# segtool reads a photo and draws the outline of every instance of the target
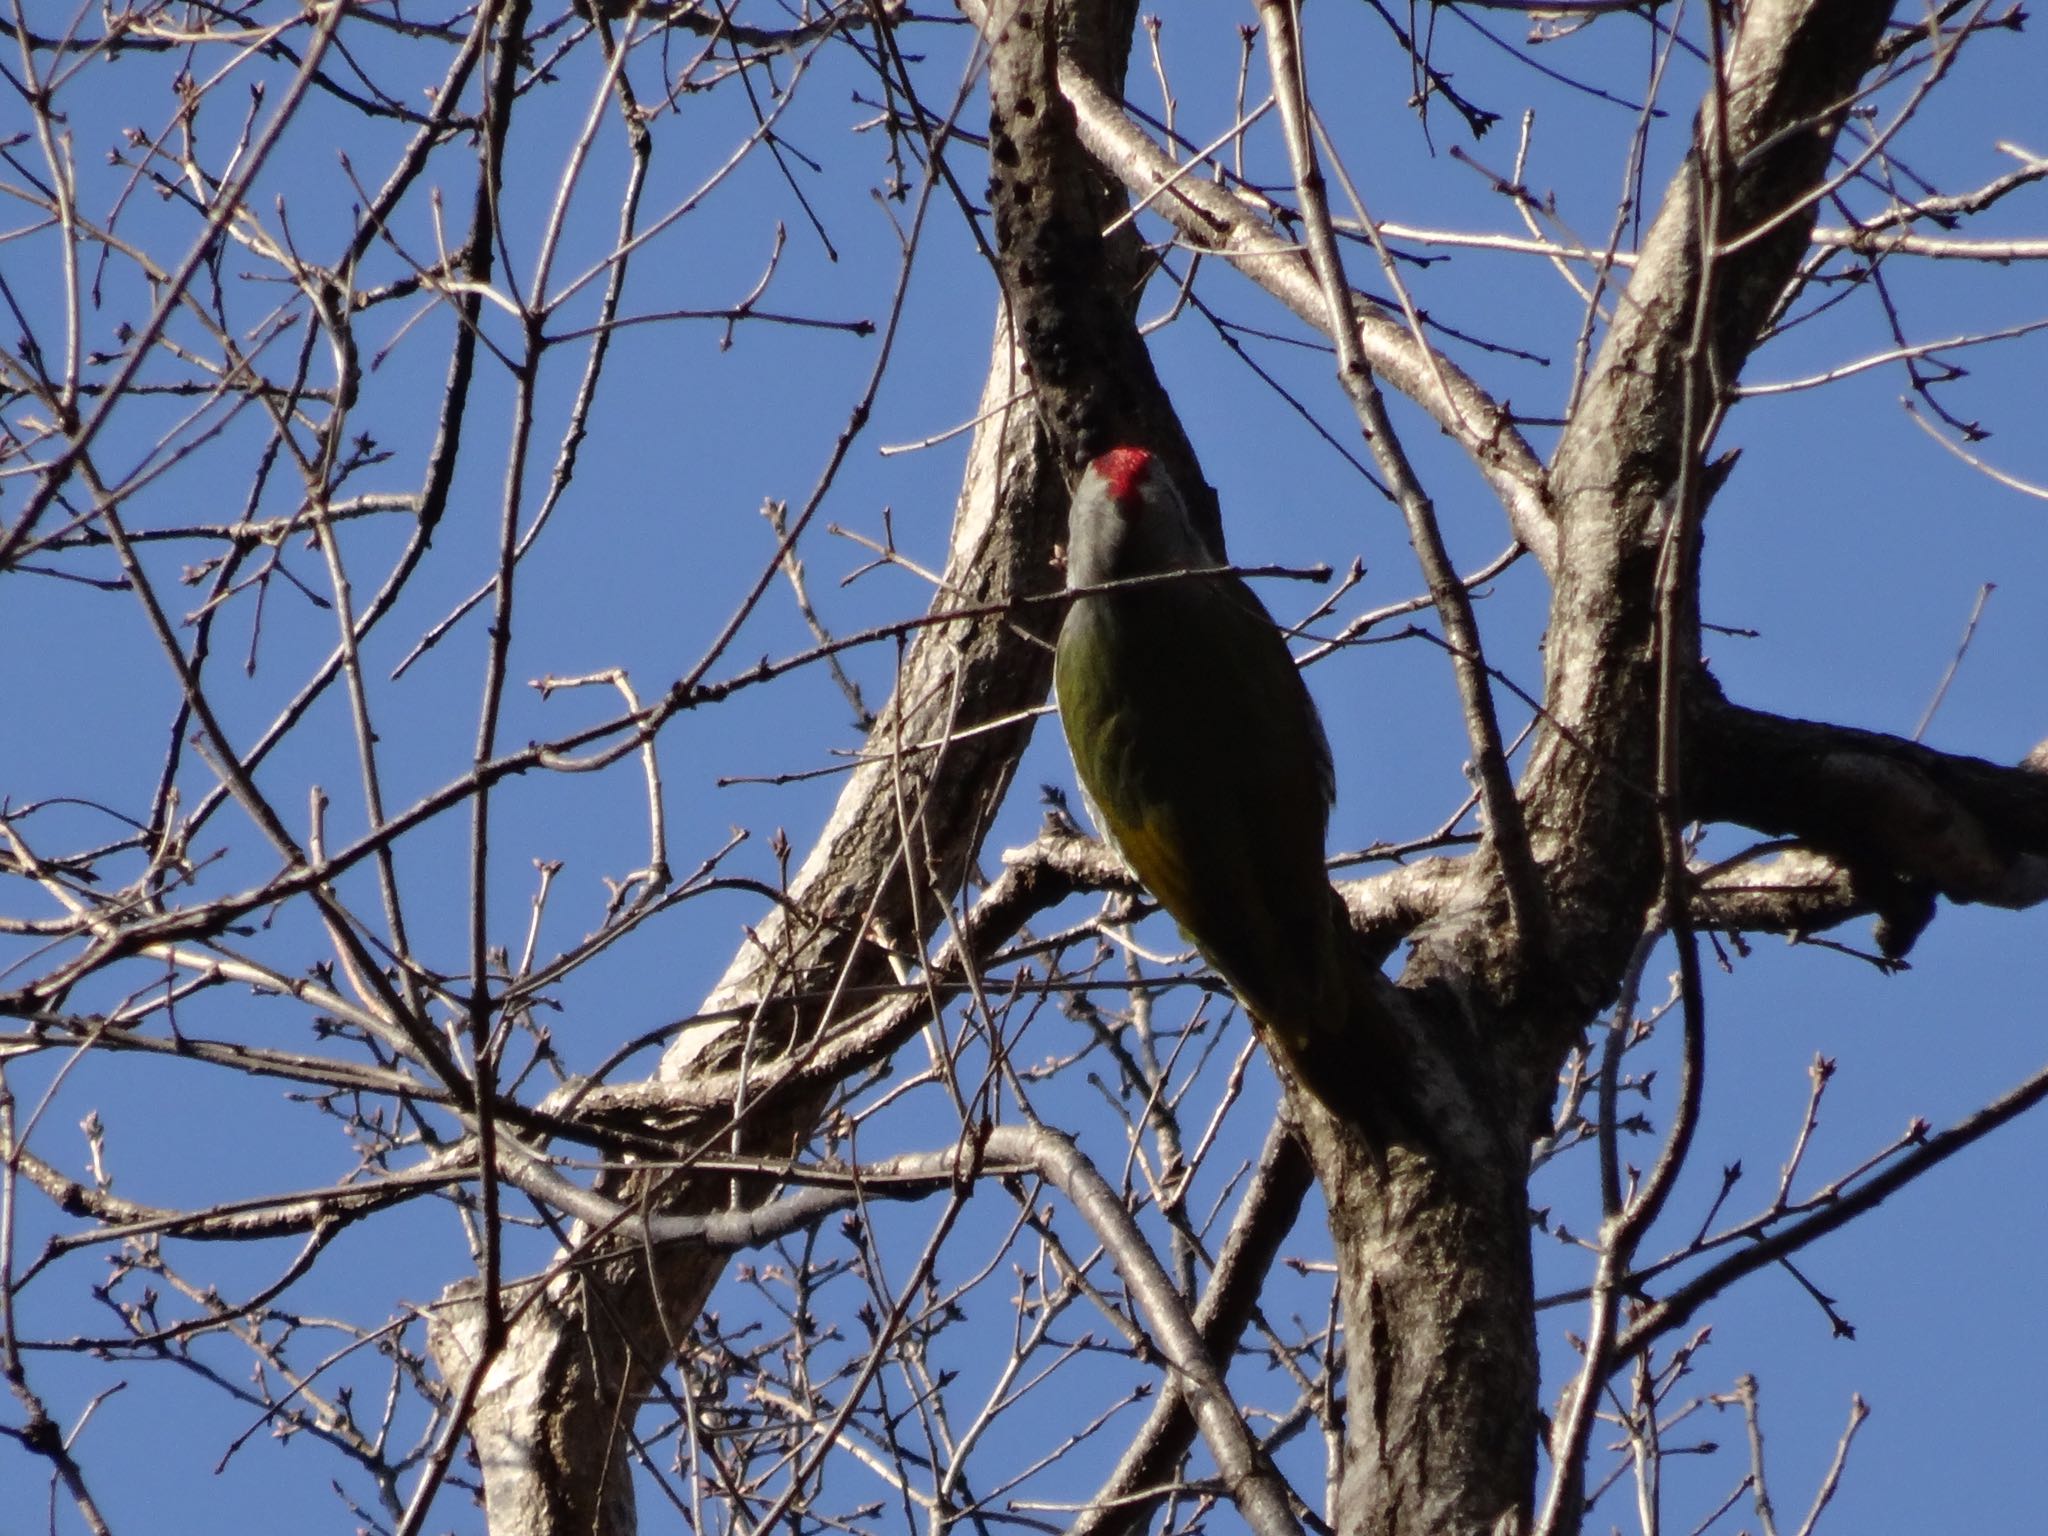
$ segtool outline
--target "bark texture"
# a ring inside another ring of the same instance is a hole
[[[1538,1376],[1526,1198],[1527,1138],[1517,1123],[1498,1123],[1485,1144],[1455,1158],[1405,1145],[1382,1151],[1369,1135],[1298,1099],[1312,1157],[1329,1206],[1347,1351],[1345,1463],[1334,1514],[1337,1530],[1367,1536],[1430,1532],[1513,1532],[1520,1528],[1534,1486]]]

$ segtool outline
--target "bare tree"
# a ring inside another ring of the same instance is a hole
[[[1792,1154],[1762,1200],[1675,1201],[1706,1106],[1711,961],[1874,916],[1876,968],[1901,966],[1943,902],[2021,909],[2048,900],[2048,761],[2007,765],[1746,703],[1709,666],[1701,548],[1744,421],[1883,373],[1970,482],[2045,495],[1992,454],[1957,357],[2040,339],[2026,304],[2048,162],[1968,103],[1973,60],[2025,42],[2016,5],[1966,0],[1896,18],[1868,0],[1752,0],[1743,8],[1572,4],[1431,12],[1264,1],[1227,20],[1044,1],[776,6],[147,0],[65,14],[15,4],[0,292],[18,336],[0,363],[1,878],[0,1341],[9,1481],[44,1480],[53,1530],[134,1523],[137,1457],[120,1393],[161,1401],[165,1455],[243,1458],[257,1433],[325,1449],[259,1478],[316,1482],[358,1528],[507,1532],[1025,1527],[1099,1535],[1235,1519],[1261,1532],[1569,1534],[1628,1495],[1644,1533],[1773,1509],[1755,1377],[1702,1395],[1688,1378],[1712,1307],[2048,1096],[2048,1074],[1813,1176],[1805,1167],[1833,1064],[1818,1060]],[[1298,620],[1305,664],[1357,656],[1455,700],[1449,738],[1412,737],[1423,786],[1374,812],[1382,841],[1332,860],[1355,940],[1356,995],[1320,1043],[1353,1068],[1319,1097],[1269,1075],[1251,1030],[1109,850],[1016,780],[1048,697],[1067,491],[1081,462],[1123,441],[1162,455],[1219,545],[1241,516],[1208,488],[1232,452],[1187,414],[1196,379],[1208,412],[1299,424],[1257,460],[1275,500],[1342,483],[1341,515],[1293,530],[1305,542],[1391,505],[1416,562],[1386,593],[1353,571]],[[1592,230],[1536,174],[1551,92],[1596,105],[1566,122],[1621,189]],[[1672,1498],[1667,1434],[1709,1402],[1744,1416],[1725,1502]],[[1393,217],[1397,171],[1493,210],[1493,228]],[[1814,369],[1773,384],[1751,358],[1848,315]],[[1526,331],[1451,256],[1520,275]],[[961,299],[996,315],[976,406]],[[1538,1304],[1531,1210],[1573,1279]],[[1801,1525],[1811,1531],[1842,1478],[1861,1403]],[[915,512],[959,477],[950,533]]]

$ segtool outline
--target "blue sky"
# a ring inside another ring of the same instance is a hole
[[[1906,418],[1896,364],[1817,390],[1745,401],[1721,438],[1744,454],[1708,525],[1705,613],[1757,636],[1714,639],[1715,672],[1742,703],[1905,734],[1916,728],[1984,583],[1997,586],[1927,741],[2009,763],[2048,733],[2048,509],[1960,465]],[[1782,1271],[1756,1277],[1720,1303],[1691,1381],[1702,1396],[1759,1378],[1781,1519],[1795,1525],[1858,1391],[1873,1408],[1824,1530],[2032,1529],[2048,1333],[2034,1299],[2048,1216],[2034,1192],[2048,1134],[2036,1117],[1960,1157],[1799,1261],[1858,1331],[1850,1343]],[[775,546],[760,503],[808,497],[878,353],[874,336],[675,319],[621,331],[573,483],[520,575],[514,680],[624,666],[647,697],[690,669]],[[1659,1235],[1682,1241],[1740,1158],[1731,1214],[1764,1200],[1798,1129],[1816,1053],[1837,1062],[1801,1188],[1853,1166],[1919,1114],[1942,1126],[2039,1067],[2038,914],[1945,909],[1902,975],[1768,937],[1709,982],[1710,1094],[1699,1145]],[[1424,129],[1404,106],[1409,68],[1365,10],[1311,8],[1311,91],[1375,217],[1418,227],[1527,233],[1458,150],[1505,173],[1524,106],[1535,112],[1522,180],[1580,238],[1605,240],[1635,114],[1532,72],[1441,12],[1435,62],[1508,119],[1476,145],[1439,102]],[[863,69],[830,47],[810,65],[786,120],[793,176],[827,228],[830,252],[768,156],[753,154],[641,255],[625,299],[629,315],[735,304],[781,250],[762,308],[835,321],[887,316],[906,208],[871,195],[888,174]],[[967,438],[892,453],[968,420],[980,389],[994,289],[960,212],[942,191],[930,205],[890,369],[868,423],[800,548],[821,619],[838,633],[922,611],[929,589],[828,528],[893,539],[919,564],[940,563]],[[0,790],[15,808],[56,794],[138,812],[156,781],[175,692],[129,595],[13,572],[0,599]],[[31,1147],[77,1173],[88,1110],[105,1120],[118,1193],[167,1205],[320,1185],[354,1166],[345,1137],[274,1083],[128,1057],[42,1055],[7,1069],[23,1113],[50,1090]],[[114,1384],[78,1444],[118,1530],[348,1523],[327,1482],[350,1472],[315,1445],[254,1438],[213,1471],[257,1416],[170,1363],[99,1364],[37,1353],[30,1371],[67,1427]],[[1224,348],[1196,314],[1155,332],[1153,353],[1217,489],[1240,562],[1368,566],[1340,619],[1419,589],[1397,514]],[[744,827],[727,872],[772,880],[778,826],[803,856],[839,782],[724,783],[824,768],[860,743],[838,689],[815,666],[675,721],[660,738],[672,861],[685,871]],[[484,629],[474,614],[395,682],[389,671],[490,570],[511,391],[487,362],[451,508],[418,579],[366,650],[392,806],[464,772],[473,743]],[[1465,747],[1443,653],[1415,641],[1343,651],[1310,672],[1340,766],[1333,848],[1420,835],[1458,804]],[[564,862],[540,931],[544,955],[596,927],[612,879],[643,861],[646,818],[634,763],[593,776],[529,775],[503,789],[491,882],[492,942],[522,944],[538,858]],[[725,892],[687,902],[553,991],[553,1043],[577,1067],[692,1009],[724,968],[759,902]],[[1431,317],[1547,361],[1451,347],[1483,384],[1535,416],[1561,409],[1583,306],[1539,258],[1465,250],[1403,275]],[[2038,40],[2023,32],[1975,43],[1894,147],[1901,182],[1962,192],[2014,168],[2000,140],[2048,153]],[[469,1263],[453,1216],[425,1210],[355,1229],[290,1296],[299,1312],[374,1321],[430,1299]],[[425,299],[367,317],[365,353],[386,347],[350,424],[393,450],[351,490],[413,488],[442,384],[449,319]],[[283,197],[301,250],[332,252],[360,199],[335,150],[373,187],[403,139],[314,96],[266,171],[256,206]],[[232,737],[251,741],[332,643],[333,616],[274,581],[248,676],[255,594],[235,599],[217,627],[211,688]],[[1908,342],[2043,319],[2035,267],[1896,261],[1884,268]],[[505,221],[521,285],[597,82],[587,46],[521,109]],[[1993,432],[1978,450],[2009,473],[2048,483],[2038,337],[1956,353],[1969,370],[1941,399]],[[163,59],[133,55],[87,68],[62,95],[88,210],[112,206],[125,176],[101,157],[131,122],[160,128],[175,106]],[[1242,7],[1187,3],[1160,32],[1183,135],[1205,143],[1229,125]],[[328,793],[331,842],[362,826],[349,717],[332,695],[258,774],[303,835],[309,785]],[[452,818],[406,839],[400,869],[418,952],[451,975],[466,964],[465,827]],[[131,527],[238,517],[260,423],[245,412],[133,499]],[[738,91],[720,87],[656,116],[647,208],[677,207],[720,167],[752,120]],[[1507,542],[1504,519],[1477,476],[1412,408],[1394,407],[1461,564],[1477,565]],[[1870,285],[1759,354],[1744,382],[1796,379],[1894,345]],[[1724,1449],[1667,1463],[1668,1528],[1690,1530],[1742,1474],[1740,1417],[1707,1406],[1678,1429]],[[627,156],[605,117],[568,223],[555,286],[610,249]],[[56,1266],[23,1296],[20,1330],[43,1339],[111,1331],[90,1251]],[[1619,15],[1536,51],[1543,63],[1625,94],[1641,88],[1649,34]],[[1492,661],[1533,688],[1546,592],[1526,561],[1479,605]],[[312,1048],[296,1006],[221,988],[190,1005],[195,1032]],[[1072,786],[1063,746],[1043,722],[987,843],[986,869],[1036,829],[1039,784]],[[1357,441],[1323,352],[1253,337],[1246,343],[1341,442]],[[543,739],[614,712],[613,695],[511,689],[499,740]],[[0,245],[0,270],[31,317],[61,312],[54,242],[46,229]],[[199,841],[203,888],[236,889],[275,867],[231,809]],[[710,676],[811,643],[779,583]],[[584,352],[564,345],[542,375],[530,495],[544,487]],[[1206,262],[1196,291],[1232,320],[1298,340],[1306,333],[1242,280]],[[290,1244],[177,1256],[233,1296],[280,1272]],[[1594,1227],[1594,1168],[1583,1155],[1544,1174],[1535,1195],[1582,1233]],[[297,971],[326,953],[306,912],[263,913],[250,945]],[[378,585],[407,530],[372,518],[341,541],[359,599]],[[965,68],[965,30],[920,28],[919,89],[943,107]],[[1681,61],[1647,150],[1653,198],[1683,138],[1696,74]],[[112,819],[76,802],[43,810],[23,827],[44,851],[103,841]],[[0,1443],[2,1531],[41,1525],[41,1471]],[[1113,1162],[1118,1128],[1081,1081],[1044,1090],[1086,1144]],[[115,351],[144,289],[112,263],[85,342]],[[174,254],[194,222],[145,190],[124,204],[124,230]],[[347,27],[368,67],[432,81],[444,55]],[[1216,1185],[1258,1141],[1274,1090],[1259,1072],[1216,1157]],[[244,325],[285,297],[236,249],[219,270]],[[2042,197],[2024,191],[1960,234],[2040,235]],[[248,98],[225,88],[209,99],[201,143],[225,160]],[[136,409],[99,448],[118,467],[181,405]],[[16,1217],[16,1270],[63,1221],[25,1190]],[[1026,1431],[1057,1438],[1096,1387],[1088,1366]],[[1539,1290],[1576,1284],[1585,1257],[1538,1235]],[[893,657],[885,644],[846,657],[871,706],[886,696]],[[145,555],[164,592],[197,601],[177,577],[199,546],[167,543]],[[436,163],[449,231],[467,209],[466,150]],[[408,199],[395,232],[416,259],[438,242],[426,199]],[[1269,121],[1250,144],[1254,177],[1277,179],[1285,162]],[[1568,1306],[1543,1315],[1549,1370],[1567,1370]],[[1027,1056],[1073,1049],[1074,1025],[1034,1022]],[[1265,597],[1283,618],[1309,609],[1320,589],[1275,583]],[[928,1145],[935,1120],[884,1123],[893,1148]],[[1651,1112],[1662,1125],[1676,1071],[1663,1038]],[[1141,36],[1130,96],[1161,110]],[[81,550],[46,565],[104,578],[111,557]],[[145,980],[135,969],[74,1001],[97,1007]],[[594,286],[562,307],[554,331],[589,323]],[[48,916],[38,894],[10,880],[9,915]],[[326,575],[299,543],[282,557],[317,592]],[[280,474],[257,515],[292,511],[296,483]],[[429,1528],[481,1528],[451,1494]],[[934,1211],[891,1215],[913,1252]],[[990,1209],[962,1241],[994,1243],[1008,1216]],[[1594,1519],[1635,1529],[1621,1489]],[[1290,1251],[1313,1257],[1324,1240],[1308,1218]],[[954,147],[963,183],[982,184],[973,149]],[[249,1358],[224,1349],[209,1358],[237,1381]],[[486,334],[509,342],[511,318],[486,306]],[[209,783],[196,758],[186,764],[188,805]],[[545,1239],[519,1233],[517,1257],[539,1264]],[[405,269],[380,250],[365,283]],[[364,874],[343,895],[375,910]],[[1359,285],[1384,286],[1354,248]]]

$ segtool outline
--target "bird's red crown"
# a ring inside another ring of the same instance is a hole
[[[1121,445],[1097,457],[1091,464],[1091,470],[1102,478],[1114,500],[1121,503],[1134,494],[1149,470],[1154,457],[1148,449]]]

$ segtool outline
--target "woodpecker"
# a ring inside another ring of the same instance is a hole
[[[1055,692],[1079,782],[1096,825],[1248,1009],[1267,1043],[1326,1102],[1332,1102],[1328,1052],[1316,1049],[1343,1022],[1343,910],[1325,871],[1325,837],[1335,791],[1332,757],[1318,711],[1269,612],[1201,536],[1165,467],[1147,448],[1124,446],[1090,462],[1071,501],[1066,567],[1071,600],[1056,647]]]

